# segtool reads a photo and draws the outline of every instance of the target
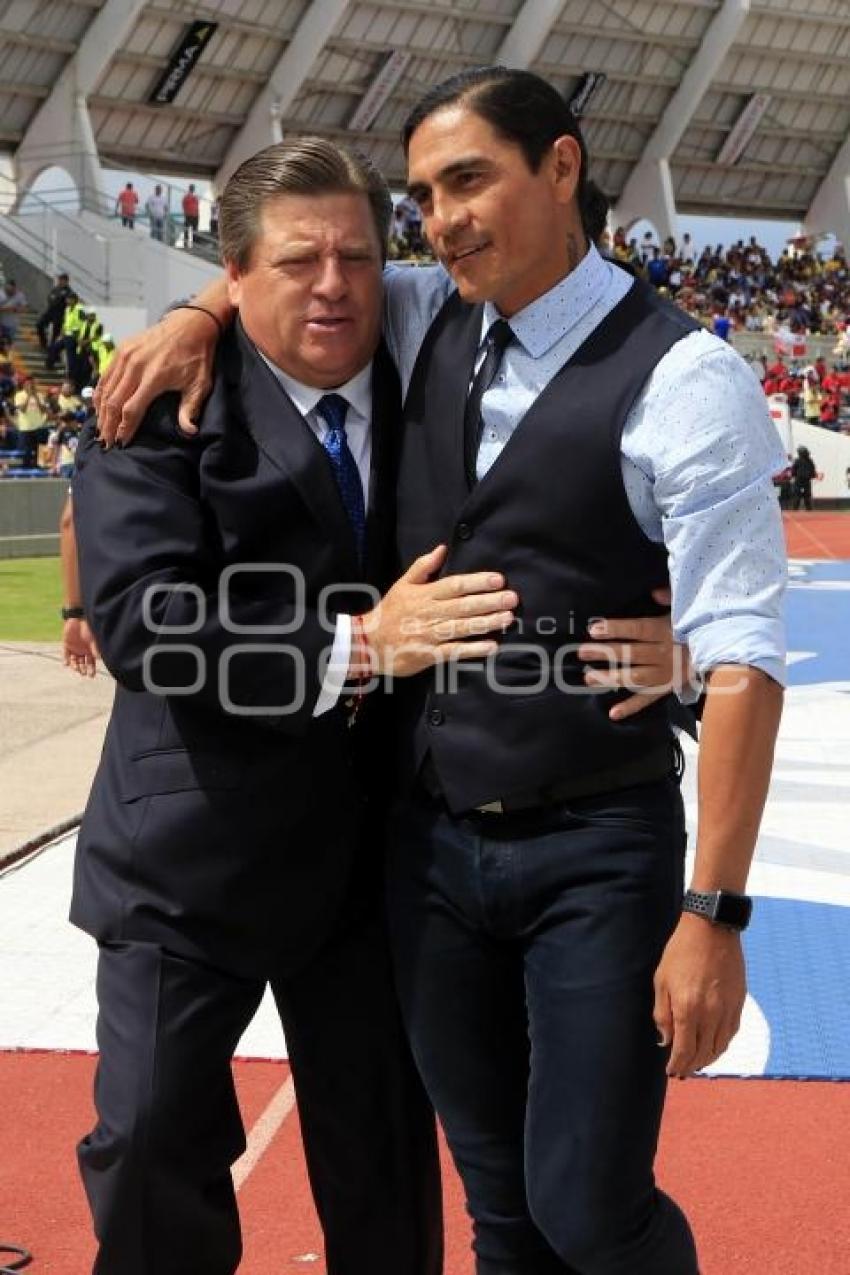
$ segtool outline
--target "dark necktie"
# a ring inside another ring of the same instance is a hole
[[[343,504],[354,534],[358,561],[362,566],[365,546],[366,515],[362,483],[357,465],[349,447],[345,427],[345,420],[349,404],[340,394],[331,393],[323,396],[316,405],[317,410],[328,425],[328,430],[321,442],[330,460]]]
[[[494,380],[506,348],[513,338],[512,329],[506,320],[498,319],[490,326],[485,339],[485,353],[484,358],[473,380],[467,400],[464,418],[465,459],[467,476],[471,487],[476,482],[476,464],[483,428],[483,421],[481,409],[483,396]]]

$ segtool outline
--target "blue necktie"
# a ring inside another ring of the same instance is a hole
[[[358,561],[362,566],[364,555],[366,527],[366,514],[362,484],[358,468],[350,449],[345,428],[345,420],[349,404],[340,394],[331,393],[323,396],[315,406],[329,428],[321,442],[330,460],[343,504],[354,532]]]

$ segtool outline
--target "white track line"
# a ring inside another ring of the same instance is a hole
[[[250,1131],[245,1152],[233,1166],[232,1173],[235,1191],[238,1193],[270,1145],[280,1128],[295,1106],[295,1091],[291,1075],[273,1097]]]
[[[824,554],[826,559],[831,560],[839,560],[840,556],[839,553],[833,552],[816,536],[804,522],[804,516],[799,519],[795,519],[791,524],[796,530],[804,532],[811,542]]]

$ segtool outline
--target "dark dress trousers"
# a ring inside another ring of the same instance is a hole
[[[462,1177],[473,1222],[478,1275],[697,1275],[693,1237],[679,1208],[654,1185],[653,1162],[665,1087],[665,1060],[652,1022],[653,972],[681,909],[685,832],[666,703],[616,724],[607,716],[615,696],[586,690],[576,652],[592,616],[645,615],[651,589],[667,582],[666,551],[646,538],[629,507],[621,473],[621,436],[628,412],[656,363],[695,325],[638,282],[539,394],[483,480],[470,486],[464,461],[464,401],[481,335],[482,309],[450,297],[423,342],[406,403],[399,490],[398,535],[402,566],[435,542],[449,545],[446,573],[501,569],[520,598],[517,620],[488,666],[461,665],[449,681],[437,672],[411,679],[399,693],[401,759],[408,796],[395,810],[390,829],[390,916],[400,995],[414,1052]]]
[[[74,503],[85,606],[107,666],[118,682],[105,745],[78,840],[71,918],[99,941],[97,1126],[78,1151],[99,1242],[96,1275],[232,1275],[242,1242],[229,1167],[246,1145],[229,1067],[233,1049],[270,983],[286,1030],[312,1187],[324,1234],[330,1275],[437,1275],[441,1268],[440,1196],[433,1119],[404,1042],[391,980],[383,908],[379,794],[368,779],[382,776],[380,704],[369,704],[351,730],[345,705],[313,718],[337,612],[368,607],[361,579],[378,588],[385,584],[392,523],[398,388],[394,370],[381,349],[374,364],[373,446],[365,570],[358,566],[353,536],[325,451],[237,324],[221,343],[215,381],[196,440],[179,436],[173,395],[154,403],[131,449],[102,451],[89,426],[78,450]]]

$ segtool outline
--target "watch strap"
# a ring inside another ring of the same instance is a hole
[[[740,932],[748,926],[753,903],[749,896],[728,891],[700,892],[688,889],[685,893],[682,906],[683,911],[701,916],[712,924]]]
[[[85,619],[85,610],[80,606],[61,607],[61,618],[65,621],[75,619]]]
[[[717,892],[703,893],[688,889],[685,893],[683,901],[683,910],[702,916],[709,920],[713,920],[717,899]]]

